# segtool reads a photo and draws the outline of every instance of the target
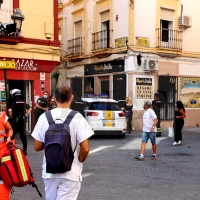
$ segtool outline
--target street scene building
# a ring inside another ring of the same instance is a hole
[[[132,98],[134,107],[133,118],[133,127],[138,130],[142,128],[142,123],[141,118],[143,110],[142,106],[144,99],[152,101],[154,92],[159,92],[161,101],[163,105],[161,111],[162,128],[166,128],[172,125],[175,103],[177,100],[181,100],[186,108],[187,116],[185,122],[185,126],[195,126],[199,123],[198,116],[200,105],[199,97],[200,93],[199,74],[200,69],[198,32],[199,32],[198,18],[199,14],[198,9],[200,2],[183,0],[153,0],[149,1],[141,0],[126,0],[122,1],[114,0],[60,0],[58,5],[59,13],[59,32],[61,44],[62,63],[55,68],[54,72],[57,84],[66,84],[72,87],[73,93],[81,93],[83,97],[85,94],[92,93],[96,94],[105,93],[111,98],[118,100],[125,99],[126,95]]]
[[[22,90],[22,95],[28,104],[34,107],[37,99],[42,95],[44,90],[50,91],[51,85],[51,73],[60,60],[58,33],[58,4],[56,0],[49,0],[41,1],[37,0],[33,1],[19,0],[4,0],[1,6],[0,15],[1,28],[0,39],[0,60],[15,61],[16,69],[7,69],[7,80],[6,90],[8,103],[12,102],[9,93],[9,91],[15,88]],[[29,134],[34,127],[34,122],[33,111],[27,123],[27,130]],[[4,71],[0,69],[0,78],[2,84],[4,78]],[[44,6],[48,3],[48,7]]]

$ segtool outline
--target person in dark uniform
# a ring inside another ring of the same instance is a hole
[[[79,112],[85,117],[84,114],[85,105],[84,101],[81,100],[81,95],[80,94],[76,94],[74,99],[71,103],[71,107],[69,107],[73,110],[75,110]]]
[[[26,121],[29,114],[32,110],[32,108],[25,102],[21,99],[21,91],[17,89],[17,90],[15,89],[11,91],[11,95],[13,96],[14,100],[11,104],[8,110],[8,114],[11,119],[12,123],[13,133],[12,140],[14,139],[17,132],[21,133],[20,134],[20,138],[22,142],[23,146],[23,151],[26,156],[27,154],[27,147],[26,128]]]
[[[158,121],[157,126],[157,130],[156,134],[157,138],[159,136],[161,136],[161,132],[160,121],[160,109],[162,105],[161,101],[159,99],[159,95],[160,94],[156,93],[154,95],[154,100],[152,102],[152,107],[154,111],[157,116]]]
[[[48,98],[48,92],[46,91],[43,92],[43,97],[38,98],[36,104],[34,111],[35,119],[35,124],[37,123],[38,119],[40,116],[40,115],[44,113],[48,108],[47,105],[48,107],[48,100],[47,102]]]

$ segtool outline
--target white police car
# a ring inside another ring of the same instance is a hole
[[[86,107],[84,111],[85,115],[85,117],[87,121],[95,133],[95,135],[104,135],[102,134],[109,135],[118,135],[125,136],[126,130],[126,118],[125,114],[120,108],[118,105],[118,102],[112,99],[96,98],[82,98],[82,99],[85,103]]]

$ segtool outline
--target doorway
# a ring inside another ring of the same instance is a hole
[[[105,80],[101,81],[101,94],[107,94],[109,97],[109,80]]]
[[[32,82],[30,81],[13,80],[8,80],[7,90],[8,96],[8,107],[10,106],[13,100],[13,99],[10,94],[10,91],[13,89],[17,89],[21,90],[22,96],[23,97],[21,97],[23,101],[25,101],[28,105],[32,107],[31,93],[32,89],[31,91],[32,86]],[[26,131],[29,133],[31,133],[31,114],[29,114],[28,119],[26,123]]]

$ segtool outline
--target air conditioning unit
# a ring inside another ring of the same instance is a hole
[[[179,26],[182,27],[191,27],[192,25],[192,17],[188,16],[180,15],[179,18]]]
[[[157,60],[153,60],[148,59],[144,60],[144,71],[157,71],[158,69],[158,61]]]

